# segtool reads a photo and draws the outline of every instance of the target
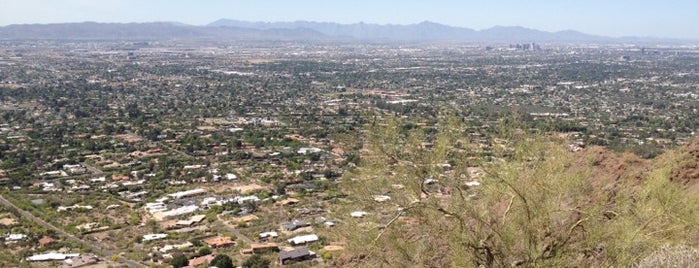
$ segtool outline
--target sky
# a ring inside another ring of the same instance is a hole
[[[474,0],[173,0],[0,0],[0,25],[42,23],[81,22],[87,21],[104,22],[139,22],[170,21],[196,25],[203,25],[222,18],[251,21],[292,21],[301,20],[346,23],[410,24],[428,21],[479,30],[497,26],[521,26],[545,31],[576,30],[585,33],[615,37],[628,36],[678,38],[699,40],[699,0]]]

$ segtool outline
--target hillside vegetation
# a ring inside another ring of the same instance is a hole
[[[699,234],[699,201],[696,197],[697,165],[699,161],[699,140],[651,160],[644,160],[630,153],[617,154],[601,147],[591,147],[578,152],[571,151],[566,140],[553,135],[527,134],[513,126],[503,127],[498,138],[491,138],[492,153],[483,157],[472,157],[482,148],[471,144],[458,119],[445,119],[431,136],[418,129],[406,130],[397,119],[373,129],[367,138],[360,165],[345,181],[347,211],[337,212],[348,223],[343,233],[348,242],[348,252],[334,262],[338,266],[377,267],[610,267],[651,267],[670,265],[683,267],[699,265],[696,249]],[[348,216],[353,211],[366,212],[366,216],[358,218]]]

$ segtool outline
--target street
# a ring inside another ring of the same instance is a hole
[[[23,218],[29,219],[40,225],[45,227],[56,232],[61,235],[62,235],[91,249],[92,252],[96,254],[101,255],[106,259],[104,260],[110,260],[112,256],[117,254],[111,250],[107,250],[93,242],[89,242],[75,236],[75,235],[68,233],[63,230],[56,227],[40,218],[35,216],[29,212],[21,209],[0,195],[0,204],[9,208],[15,209]],[[132,260],[124,258],[123,256],[119,256],[118,261],[127,265],[130,267],[146,267],[146,266]]]

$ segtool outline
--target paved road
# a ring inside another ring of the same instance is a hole
[[[223,220],[217,215],[217,224],[218,226],[223,228],[230,232],[232,232],[237,237],[241,239],[245,242],[250,245],[256,242],[246,236],[240,232],[240,230],[231,225],[227,223]]]
[[[90,248],[93,253],[102,255],[107,259],[105,260],[110,260],[113,255],[115,255],[115,252],[104,248],[94,242],[89,242],[77,237],[74,235],[66,232],[45,221],[40,218],[35,216],[29,212],[22,209],[18,207],[0,195],[0,204],[7,207],[17,210],[21,216],[47,228],[54,231],[59,234],[64,236],[89,248]],[[119,261],[131,267],[147,267],[137,262],[126,258],[122,256],[119,256]]]

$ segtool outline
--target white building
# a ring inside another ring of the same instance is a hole
[[[80,209],[92,210],[93,208],[94,207],[87,205],[88,206],[74,205],[72,206],[65,207],[63,206],[59,206],[57,209],[58,212],[71,210]]]
[[[159,249],[160,252],[165,253],[177,249],[183,249],[190,248],[194,246],[191,242],[186,242],[182,244],[168,245],[167,245]]]
[[[295,245],[305,244],[315,242],[319,240],[319,238],[318,236],[314,234],[309,234],[311,235],[307,235],[297,236],[293,238],[287,240],[290,244]]]
[[[27,238],[27,235],[23,234],[10,234],[4,239],[7,241],[18,241],[23,240]]]
[[[206,190],[199,188],[195,189],[194,189],[186,191],[178,192],[170,194],[168,194],[168,196],[174,199],[178,199],[186,197],[194,196],[206,193]]]
[[[149,241],[163,239],[169,236],[166,234],[145,234],[147,235],[143,235],[143,237],[142,241]]]
[[[268,238],[276,238],[278,237],[278,233],[274,231],[270,231],[268,232],[264,232],[259,234],[259,236],[261,239]]]
[[[64,260],[69,258],[81,256],[77,253],[61,254],[63,253],[50,252],[52,253],[48,253],[36,255],[26,258],[27,261],[47,261],[60,260]]]
[[[247,202],[259,202],[260,200],[257,196],[251,195],[252,196],[238,197],[237,200],[238,204],[242,204],[241,205]]]
[[[198,169],[206,167],[205,165],[187,165],[182,168],[185,170]]]
[[[167,209],[167,208],[164,203],[160,202],[156,202],[154,203],[146,203],[145,208],[150,214],[154,214],[158,212],[166,211]]]
[[[296,152],[299,154],[303,154],[304,155],[308,153],[317,153],[322,151],[321,149],[313,147],[305,147],[301,148],[298,148],[300,149]]]
[[[177,208],[170,210],[157,212],[153,214],[154,218],[156,218],[156,220],[162,220],[166,218],[175,217],[190,214],[195,212],[199,210],[199,207],[195,205],[191,205],[189,206],[185,206]]]

